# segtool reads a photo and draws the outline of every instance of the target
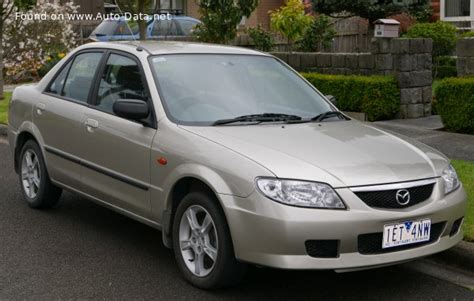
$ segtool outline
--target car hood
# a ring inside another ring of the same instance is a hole
[[[309,180],[329,183],[334,187],[342,187],[390,183],[417,180],[439,176],[448,163],[446,157],[426,145],[375,128],[363,123],[355,121],[339,121],[335,122],[292,124],[285,125],[279,124],[272,124],[201,127],[184,126],[184,129],[228,148],[254,161],[274,173],[276,177]],[[209,154],[211,161],[213,154]],[[230,162],[231,165],[239,162]]]

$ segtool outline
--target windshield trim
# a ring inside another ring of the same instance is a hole
[[[322,92],[321,92],[315,87],[298,72],[287,64],[282,60],[275,56],[263,53],[259,54],[250,54],[228,53],[209,53],[189,52],[184,53],[173,53],[153,54],[148,56],[148,61],[153,77],[158,94],[167,119],[172,122],[178,125],[189,126],[199,126],[214,127],[214,122],[205,122],[195,121],[191,122],[178,120],[173,117],[163,96],[164,93],[158,79],[158,76],[153,65],[153,59],[158,57],[167,56],[194,55],[221,55],[242,56],[246,56],[265,57],[270,58],[275,60],[291,72],[295,73],[302,80],[314,91],[329,105],[332,110],[339,111],[325,96]],[[259,125],[258,124],[250,124],[253,125]]]

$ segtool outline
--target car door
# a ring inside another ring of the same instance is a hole
[[[156,131],[156,123],[152,112],[148,121],[138,122],[125,119],[114,114],[113,105],[118,99],[140,99],[150,103],[150,111],[153,111],[144,75],[139,61],[133,55],[112,51],[107,54],[106,62],[101,69],[94,93],[95,99],[91,107],[86,110],[84,128],[84,138],[82,142],[87,147],[84,157],[84,164],[89,167],[83,173],[83,186],[85,192],[108,203],[143,217],[150,217],[150,184],[151,144]]]
[[[105,51],[97,50],[87,50],[79,53],[66,62],[42,94],[34,109],[33,121],[42,136],[49,175],[53,180],[75,189],[80,189],[82,168],[79,163],[82,155],[83,145],[81,141],[82,125],[90,97],[95,75],[103,55]]]

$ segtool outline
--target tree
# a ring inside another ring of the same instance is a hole
[[[311,52],[315,51],[319,51],[323,48],[328,48],[330,45],[336,34],[336,32],[333,27],[331,23],[331,19],[325,15],[320,15],[315,17],[310,27],[306,31],[301,39],[298,44],[301,51]]]
[[[4,78],[3,74],[4,64],[4,51],[3,47],[4,29],[4,24],[5,22],[12,12],[14,8],[14,4],[13,0],[0,0],[0,56],[0,100],[4,98]]]
[[[116,2],[122,12],[128,12],[134,14],[145,14],[150,12],[146,9],[151,7],[151,0],[117,0]],[[141,19],[137,20],[139,31],[139,36],[140,40],[147,40],[146,30],[147,32],[147,20]]]
[[[196,26],[194,34],[200,41],[227,44],[235,38],[237,34],[237,26],[245,16],[247,19],[258,5],[258,0],[201,0],[199,3],[199,11],[202,23]]]
[[[395,0],[312,0],[312,7],[314,12],[328,15],[332,17],[346,17],[359,16],[368,19],[371,25],[375,20],[404,12],[413,13],[425,9],[429,4],[429,0],[416,0],[409,4]]]
[[[305,7],[301,0],[287,0],[284,6],[274,11],[270,11],[271,23],[271,28],[276,31],[280,33],[287,38],[290,49],[291,49],[294,42],[301,38],[306,31],[311,25],[313,17],[305,14]]]

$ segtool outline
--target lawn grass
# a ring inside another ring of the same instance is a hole
[[[5,92],[4,95],[4,99],[2,100],[0,100],[0,124],[7,124],[8,122],[8,108],[11,96],[11,92]]]
[[[465,215],[464,230],[465,237],[464,239],[468,241],[474,242],[474,162],[457,160],[452,160],[452,164],[456,170],[461,180],[468,195],[468,204],[467,211]]]

